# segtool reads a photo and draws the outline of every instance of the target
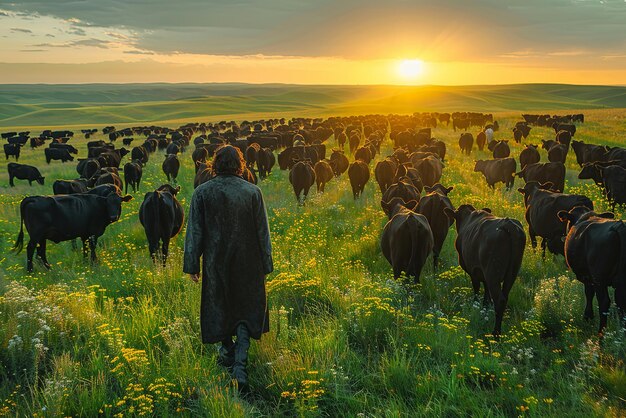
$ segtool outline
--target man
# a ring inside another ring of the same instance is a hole
[[[260,339],[262,334],[269,331],[269,320],[265,287],[265,276],[273,270],[270,235],[266,211],[261,191],[258,187],[244,180],[241,176],[245,168],[245,162],[240,150],[227,144],[216,151],[213,166],[215,177],[198,187],[193,194],[189,212],[184,254],[183,272],[190,274],[191,281],[198,282],[200,271],[200,257],[202,257],[201,331],[203,344],[220,342],[218,363],[230,370],[241,391],[248,391],[248,382],[246,368],[250,338]]]

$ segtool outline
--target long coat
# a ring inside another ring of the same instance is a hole
[[[271,273],[273,269],[269,228],[266,211],[261,191],[258,187],[234,175],[220,175],[202,184],[194,191],[189,212],[185,244],[183,272],[191,274],[200,274],[200,257],[202,261],[201,330],[203,343],[215,343],[235,335],[235,329],[242,322],[249,328],[251,338],[259,339],[262,333],[269,331],[269,320],[265,287],[265,275]]]

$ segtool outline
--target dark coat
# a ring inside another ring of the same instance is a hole
[[[183,271],[190,274],[200,273],[200,258],[202,257],[201,331],[203,343],[216,343],[234,335],[236,327],[241,323],[246,324],[252,338],[259,339],[262,333],[269,331],[269,319],[265,288],[265,276],[273,271],[269,227],[263,198],[259,188],[237,176],[231,175],[220,175],[202,184],[194,191],[189,212],[185,244]]]
[[[558,216],[567,226],[568,232],[565,242],[565,256],[567,264],[575,274],[577,279],[585,285],[586,301],[585,318],[593,318],[593,294],[597,294],[600,317],[600,328],[600,334],[606,325],[610,303],[608,287],[615,287],[615,300],[618,307],[623,311],[626,307],[626,295],[622,290],[626,285],[626,224],[622,221],[613,219],[614,215],[610,213],[598,214],[585,207],[576,207],[568,211],[559,211]]]

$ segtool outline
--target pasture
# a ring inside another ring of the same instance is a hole
[[[10,253],[19,229],[19,203],[25,195],[50,195],[53,180],[76,178],[75,163],[45,162],[42,149],[23,148],[19,162],[37,166],[47,180],[44,186],[16,180],[16,187],[10,188],[5,167],[0,175],[0,416],[366,416],[624,416],[626,412],[626,336],[613,306],[603,341],[597,338],[598,315],[590,322],[583,320],[584,285],[574,280],[562,257],[533,251],[528,240],[520,273],[512,289],[499,341],[490,336],[494,312],[473,299],[470,281],[458,265],[453,225],[441,253],[441,267],[435,273],[429,260],[417,285],[407,285],[393,279],[392,269],[380,252],[380,234],[387,219],[380,206],[381,193],[372,177],[359,201],[353,199],[347,175],[331,180],[323,194],[311,192],[304,207],[297,206],[286,172],[275,166],[269,178],[259,182],[267,204],[276,270],[267,278],[271,332],[251,345],[250,380],[254,395],[242,400],[230,384],[228,374],[215,363],[217,348],[199,343],[199,287],[182,274],[181,265],[184,231],[172,241],[167,267],[154,266],[149,256],[146,239],[138,219],[138,209],[144,194],[167,182],[161,168],[164,153],[157,150],[145,168],[141,186],[131,202],[123,204],[122,219],[108,227],[98,246],[98,264],[92,265],[67,243],[48,244],[49,272],[36,262],[33,274],[25,273],[25,254]],[[449,196],[455,206],[468,203],[521,221],[525,229],[523,198],[517,190],[524,182],[518,178],[512,191],[506,191],[501,183],[491,191],[480,173],[473,172],[474,160],[492,158],[488,150],[463,156],[458,147],[459,134],[444,125],[433,129],[433,136],[446,142],[448,152],[441,184],[455,187]],[[585,110],[585,123],[579,125],[575,140],[623,147],[626,136],[626,109]],[[501,126],[494,138],[508,140],[516,160],[524,144],[554,138],[553,129],[534,127],[523,144],[514,144],[511,129],[522,113],[507,111],[493,114]],[[565,192],[590,196],[599,212],[610,208],[591,180],[579,181],[575,155],[568,153]],[[78,131],[71,143],[85,156],[87,142],[76,128],[87,123],[77,116],[68,123],[58,115],[40,120],[33,116],[34,133],[47,123]],[[193,191],[194,169],[189,148],[182,156],[179,199],[186,211]],[[373,164],[393,151],[388,136]],[[6,126],[22,126],[26,118],[3,121]],[[327,111],[306,108],[306,115]],[[618,207],[615,217],[624,219],[624,211]],[[163,118],[171,128],[181,125]],[[118,129],[132,124],[128,123],[114,123]],[[89,140],[107,139],[99,133]],[[173,119],[189,120],[178,113]],[[335,146],[331,136],[328,149]]]

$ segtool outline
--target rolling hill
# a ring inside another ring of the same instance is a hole
[[[225,84],[96,84],[74,85],[2,85],[0,92],[0,127],[39,126],[57,126],[61,121],[65,126],[94,125],[113,123],[133,123],[250,118],[271,115],[292,116],[317,116],[378,113],[409,113],[417,111],[446,111],[465,110],[494,112],[617,108],[626,107],[626,87],[547,84],[528,84],[485,86],[316,86],[269,84],[260,85],[229,83]]]

